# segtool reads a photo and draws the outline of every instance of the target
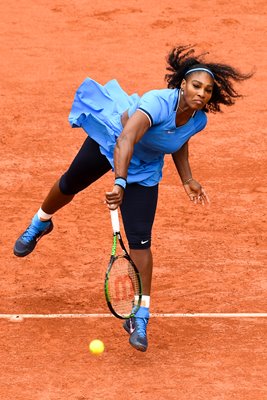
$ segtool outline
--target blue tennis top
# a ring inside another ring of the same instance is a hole
[[[88,77],[77,90],[69,117],[71,127],[82,127],[90,137],[99,143],[101,153],[105,155],[114,169],[113,154],[116,140],[122,131],[121,116],[126,109],[130,118],[137,109],[146,114],[150,122],[150,127],[141,139],[135,146],[133,155],[128,170],[127,182],[132,183],[136,182],[145,186],[152,186],[158,183],[162,177],[162,170],[164,163],[164,155],[176,152],[194,135],[205,128],[207,121],[206,114],[202,110],[198,111],[182,126],[176,127],[176,114],[178,105],[179,89],[169,89],[151,90],[140,97],[136,94],[130,95],[126,94],[115,79],[103,86]]]

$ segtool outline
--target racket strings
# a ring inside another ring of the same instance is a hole
[[[109,283],[108,287],[110,300],[115,311],[122,316],[130,314],[134,306],[135,296],[139,296],[141,291],[140,284],[139,280],[134,268],[130,262],[123,256],[119,256],[115,261],[110,273],[109,279]]]

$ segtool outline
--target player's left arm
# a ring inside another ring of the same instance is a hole
[[[209,203],[209,199],[204,189],[199,182],[198,182],[193,178],[189,161],[189,155],[188,142],[186,142],[179,150],[172,154],[172,157],[176,168],[184,187],[185,191],[189,197],[191,201],[195,204],[201,203],[203,205]]]

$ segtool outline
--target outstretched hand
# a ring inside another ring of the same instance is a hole
[[[110,192],[106,192],[105,197],[105,201],[108,206],[108,207],[110,210],[114,210],[118,208],[122,202],[124,193],[124,189],[120,186],[118,185],[114,185],[113,190]]]
[[[193,179],[188,182],[189,183],[184,184],[184,188],[191,201],[195,203],[193,204],[202,204],[203,206],[210,203],[209,198],[202,186],[195,180]]]

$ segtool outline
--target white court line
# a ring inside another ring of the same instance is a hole
[[[267,313],[152,313],[150,317],[167,318],[267,318]],[[96,314],[82,314],[75,313],[71,314],[0,314],[0,319],[19,319],[23,318],[24,319],[63,319],[94,318],[109,318],[114,316],[111,314],[100,313]]]

